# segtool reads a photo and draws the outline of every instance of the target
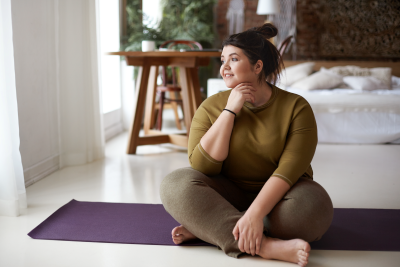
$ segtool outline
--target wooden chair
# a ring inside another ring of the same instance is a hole
[[[292,40],[293,36],[288,36],[282,43],[280,46],[278,50],[281,55],[282,57],[283,55],[287,49]]]
[[[156,90],[159,97],[158,109],[157,126],[156,125],[157,130],[161,130],[162,126],[162,115],[165,103],[170,103],[175,115],[175,122],[178,129],[181,130],[181,126],[180,121],[178,114],[178,103],[182,105],[182,98],[176,98],[176,93],[180,96],[181,88],[177,82],[176,72],[174,67],[172,67],[172,84],[168,84],[168,80],[166,68],[168,66],[162,66],[162,77],[163,83],[161,86],[157,86]],[[183,45],[187,46],[192,50],[194,50],[196,45],[200,51],[203,49],[200,43],[194,41],[188,40],[171,40],[165,42],[161,44],[160,48],[167,48],[169,49],[177,45]],[[166,98],[166,92],[169,92],[169,98]]]

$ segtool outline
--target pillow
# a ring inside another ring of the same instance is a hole
[[[400,77],[392,76],[391,82],[392,88],[400,88]]]
[[[383,83],[378,79],[372,76],[347,76],[343,78],[344,82],[349,85],[352,89],[359,91],[370,91],[380,89],[389,89],[388,86]]]
[[[277,86],[285,88],[290,85],[301,79],[306,77],[312,73],[315,63],[313,62],[306,62],[289,67],[285,68],[281,73],[279,81],[277,82]]]
[[[391,68],[360,68],[362,67],[347,65],[349,66],[339,66],[330,68],[329,70],[337,74],[344,76],[371,76],[376,78],[382,82],[384,84],[385,84],[388,89],[391,89]]]
[[[370,76],[370,72],[368,68],[363,68],[356,66],[349,65],[347,66],[338,66],[330,68],[329,71],[330,71],[342,76]]]
[[[343,82],[343,78],[339,75],[326,69],[322,67],[321,70],[291,85],[291,87],[301,89],[305,91],[313,90],[318,89],[329,89],[334,88],[339,85]]]
[[[390,68],[371,68],[370,71],[371,75],[379,80],[388,87],[387,88],[387,89],[391,89],[391,76],[392,69]]]

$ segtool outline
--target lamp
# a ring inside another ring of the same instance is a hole
[[[260,0],[258,1],[257,12],[255,12],[259,15],[264,15],[280,13],[280,9],[278,0]]]

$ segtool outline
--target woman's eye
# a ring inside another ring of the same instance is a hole
[[[232,61],[237,61],[237,59],[236,58],[232,58]]]
[[[221,64],[224,64],[224,61],[221,60]]]

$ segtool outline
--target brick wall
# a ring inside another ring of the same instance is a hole
[[[385,0],[377,1],[355,0],[348,1],[338,0],[297,0],[297,59],[356,60],[383,60],[396,61],[400,60],[400,0]],[[217,48],[227,36],[227,26],[226,14],[230,0],[218,0],[216,7],[216,27],[218,39],[215,44]],[[245,23],[244,30],[264,23],[266,16],[256,14],[258,0],[245,0]]]
[[[400,60],[400,1],[396,0],[383,0],[377,1],[355,0],[348,1],[338,0],[302,0],[297,2],[297,59],[356,60],[382,60],[395,61]]]
[[[228,37],[228,22],[226,18],[226,14],[229,7],[230,0],[218,0],[216,8],[216,27],[218,38],[217,43],[216,41],[216,46],[219,47],[224,39]],[[258,0],[245,0],[245,14],[244,31],[252,27],[259,26],[263,24],[265,20],[266,16],[264,15],[257,15],[256,13],[258,2]]]
[[[306,0],[302,1],[297,1],[297,25],[296,29],[297,35],[296,41],[297,53],[297,59],[311,58],[315,59],[319,57],[318,53],[319,49],[319,40],[318,36],[320,31],[319,18],[315,11],[319,6],[319,0]]]

